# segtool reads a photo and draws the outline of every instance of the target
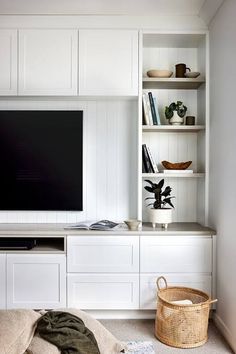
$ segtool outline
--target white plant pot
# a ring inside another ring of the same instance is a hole
[[[174,113],[173,117],[169,119],[169,123],[172,125],[182,125],[184,122],[184,118],[178,116],[178,115],[177,111],[174,111]]]
[[[167,229],[169,223],[172,223],[172,210],[171,208],[167,208],[157,209],[152,208],[150,209],[149,210],[149,219],[152,224],[153,228],[155,228],[156,224],[161,224],[163,228]]]

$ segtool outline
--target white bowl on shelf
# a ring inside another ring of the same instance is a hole
[[[187,72],[186,74],[185,72],[185,77],[188,78],[197,78],[200,74],[200,72]]]
[[[173,72],[169,70],[153,70],[155,69],[147,71],[147,76],[151,78],[168,78],[172,76],[173,74]]]

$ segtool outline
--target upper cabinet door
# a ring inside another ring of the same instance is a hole
[[[77,95],[77,62],[78,30],[38,29],[19,30],[19,95]]]
[[[0,95],[17,95],[17,30],[0,29]]]
[[[79,95],[134,95],[138,95],[138,32],[133,30],[96,30],[79,30]]]

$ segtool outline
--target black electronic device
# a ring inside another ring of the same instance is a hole
[[[83,210],[83,185],[82,181],[83,171],[83,111],[10,111],[0,111],[0,164],[1,168],[0,177],[0,210],[71,211],[79,211]]]
[[[32,238],[0,238],[0,250],[29,250],[35,247],[36,245],[36,240]]]

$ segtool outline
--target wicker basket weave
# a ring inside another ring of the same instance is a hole
[[[211,300],[207,294],[201,291],[195,289],[184,287],[168,287],[166,279],[162,277],[157,278],[158,295],[157,310],[156,314],[155,329],[155,336],[162,342],[173,347],[182,348],[194,348],[203,345],[207,340],[208,321],[209,317],[210,305],[218,300]],[[193,304],[181,304],[171,303],[174,301],[182,301],[185,300],[190,300]],[[165,288],[161,288],[160,286],[161,278],[165,284]]]

